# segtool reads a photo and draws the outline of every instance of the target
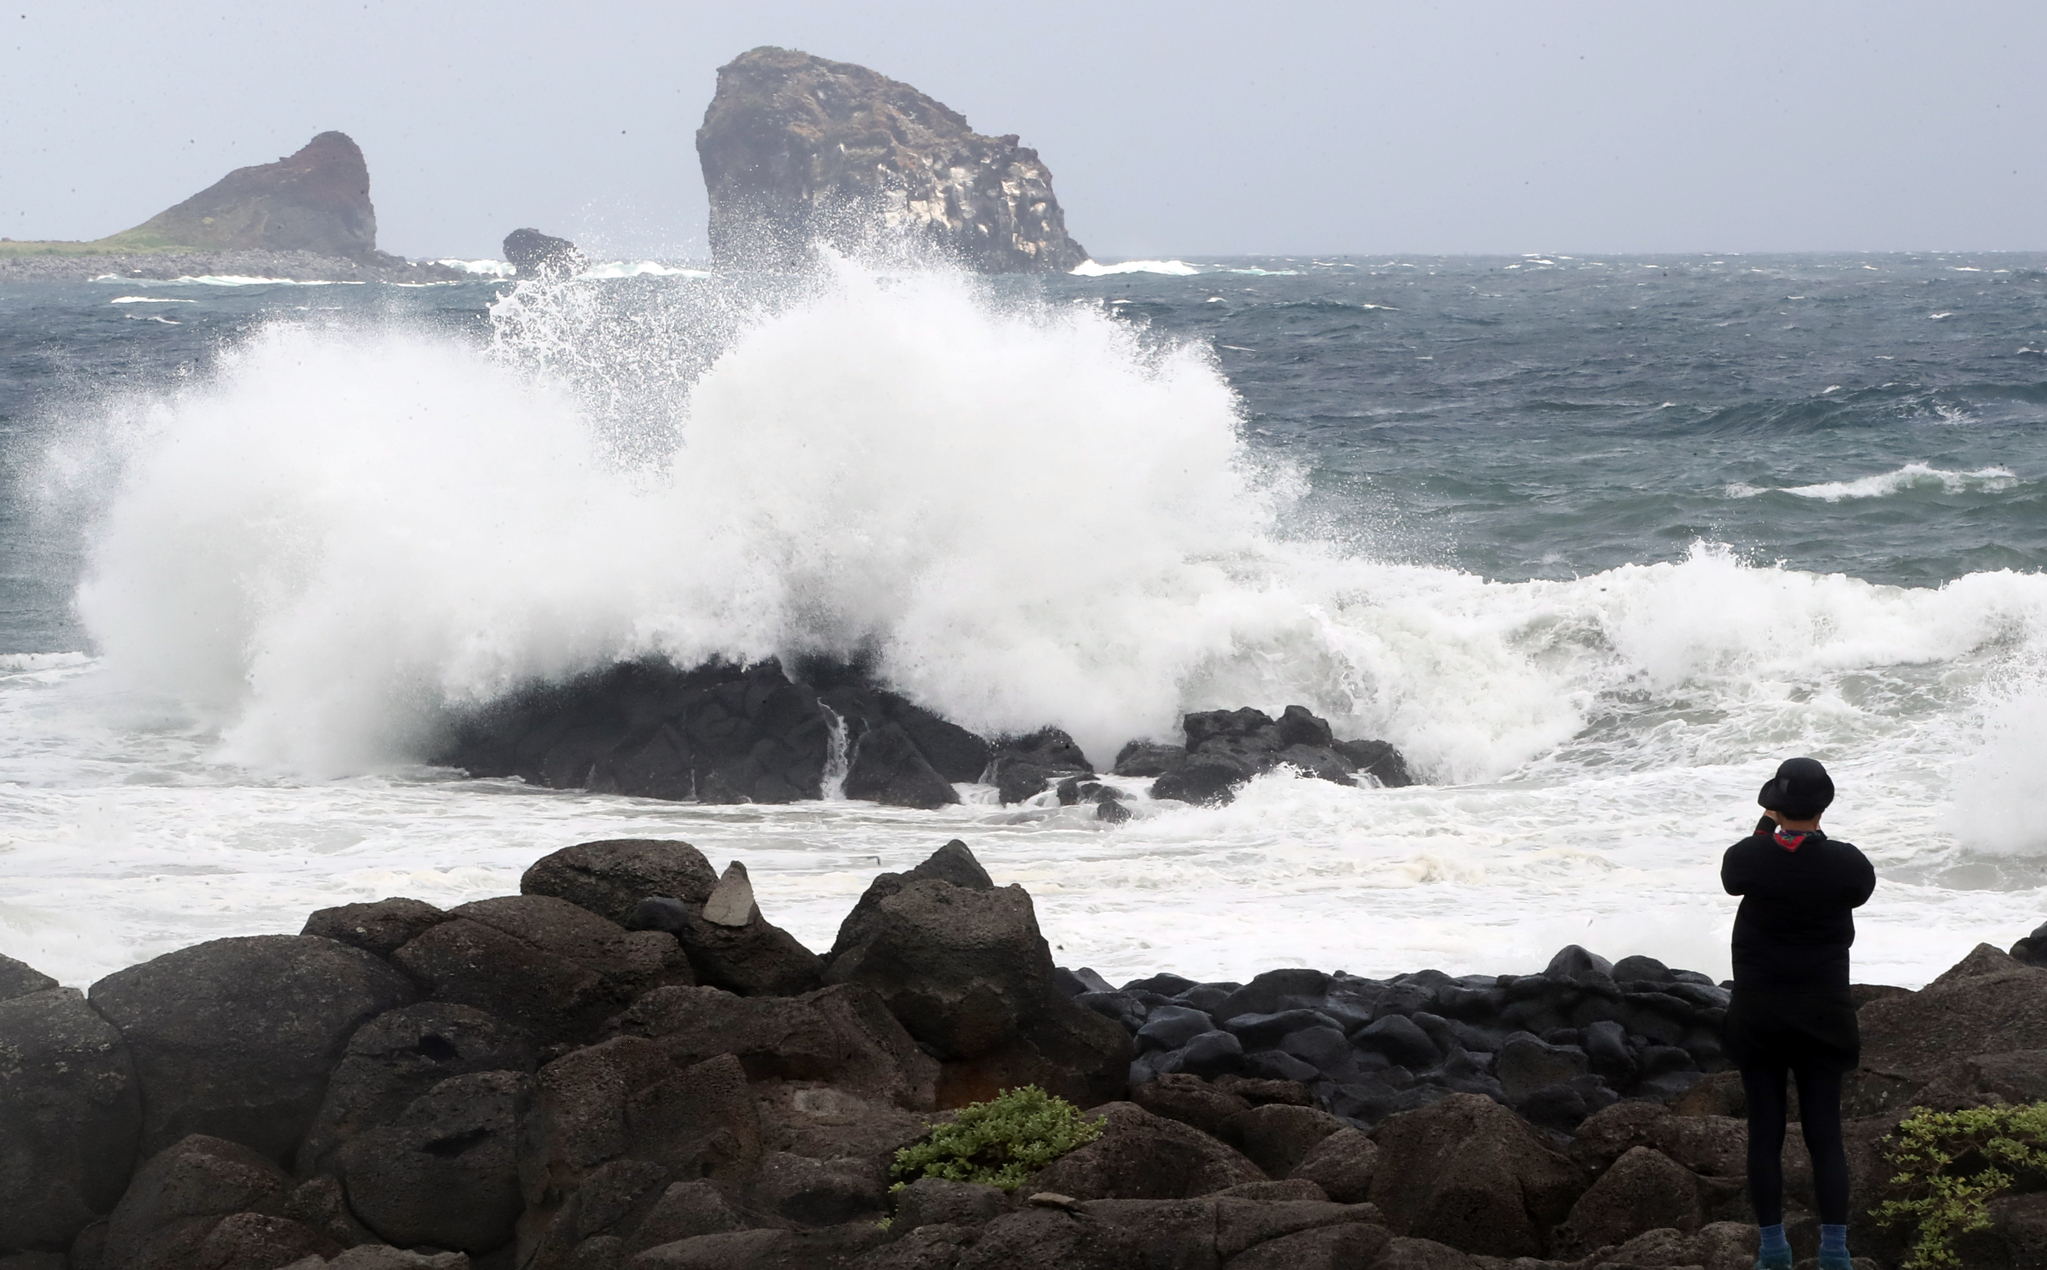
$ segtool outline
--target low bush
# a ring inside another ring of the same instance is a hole
[[[986,1184],[1012,1191],[1023,1185],[1031,1175],[1065,1153],[1100,1138],[1103,1121],[1086,1117],[1072,1104],[1031,1085],[1006,1090],[992,1099],[961,1108],[951,1123],[932,1126],[926,1139],[897,1151],[894,1166],[895,1190],[921,1177]]]
[[[1917,1107],[1883,1143],[1884,1158],[1894,1171],[1885,1184],[1886,1199],[1872,1211],[1877,1220],[1888,1225],[1910,1225],[1915,1234],[1907,1270],[1946,1270],[1963,1265],[1955,1248],[1956,1237],[1990,1225],[1989,1203],[2024,1179],[2038,1180],[2047,1175],[2047,1103],[1977,1107],[1944,1113]]]

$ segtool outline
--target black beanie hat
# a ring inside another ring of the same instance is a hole
[[[1767,810],[1777,811],[1794,820],[1806,820],[1817,816],[1829,806],[1835,795],[1833,782],[1822,764],[1813,758],[1797,757],[1782,762],[1773,779],[1763,784],[1757,802]]]

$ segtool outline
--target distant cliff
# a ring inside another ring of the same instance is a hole
[[[375,251],[376,217],[369,196],[369,173],[360,147],[344,133],[331,131],[319,134],[296,153],[269,164],[238,168],[211,186],[133,228],[102,242],[110,248],[308,251],[331,256],[358,257]]]
[[[710,202],[709,237],[714,256],[722,263],[785,264],[801,260],[813,240],[848,246],[866,240],[877,226],[903,231],[984,272],[1068,271],[1089,257],[1068,235],[1047,167],[1016,135],[992,137],[973,132],[962,115],[911,87],[863,67],[766,46],[743,54],[719,70],[718,88],[696,137]]]
[[[0,242],[0,280],[51,281],[114,274],[159,278],[222,272],[278,277],[355,280],[453,281],[466,276],[437,265],[416,265],[376,249],[376,216],[369,197],[369,176],[362,151],[347,134],[331,130],[318,135],[297,152],[272,163],[236,169],[209,187],[131,229],[94,241]]]

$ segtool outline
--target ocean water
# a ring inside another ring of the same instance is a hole
[[[1128,262],[1052,279],[987,279],[831,261],[811,278],[747,279],[624,263],[572,282],[411,287],[129,280],[0,289],[0,950],[75,984],[201,938],[296,929],[311,908],[402,893],[445,905],[510,890],[538,854],[597,836],[675,836],[749,866],[766,915],[821,949],[874,871],[906,867],[952,836],[1032,894],[1058,959],[1121,979],[1160,970],[1231,979],[1287,964],[1355,971],[1530,971],[1566,942],[1725,974],[1733,903],[1716,885],[1719,853],[1754,822],[1754,792],[1782,756],[1822,757],[1841,789],[1828,826],[1872,855],[1882,884],[1860,919],[1857,978],[1918,985],[1984,940],[2005,945],[2047,918],[2047,578],[2047,255],[1240,259]],[[1136,801],[1137,819],[1111,829],[1077,808],[997,806],[986,788],[937,813],[834,800],[786,807],[698,807],[469,780],[419,762],[450,716],[518,685],[652,652],[677,659],[861,652],[902,692],[977,730],[1064,726],[1104,765],[1127,738],[1173,736],[1186,709],[1307,704],[1346,734],[1394,740],[1427,780],[1410,790],[1352,789],[1275,773],[1222,809]]]

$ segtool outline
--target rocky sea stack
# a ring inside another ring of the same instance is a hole
[[[1069,234],[1045,164],[1016,137],[974,133],[963,116],[914,88],[860,66],[764,46],[743,54],[719,70],[718,87],[696,139],[710,202],[709,238],[719,263],[777,267],[803,263],[814,241],[852,248],[871,242],[878,228],[893,230],[983,273],[1068,271],[1089,258]]]
[[[0,956],[0,1266],[8,1270],[1227,1270],[1748,1270],[1757,1236],[1743,1188],[1743,1095],[1714,1034],[1727,994],[1703,975],[1568,947],[1536,974],[1450,976],[1431,969],[1381,980],[1308,969],[1275,969],[1244,983],[1200,983],[1163,973],[1112,988],[1091,970],[1056,967],[1023,888],[996,885],[963,842],[950,842],[912,870],[877,875],[820,955],[766,919],[738,861],[722,874],[684,842],[612,839],[540,857],[510,895],[443,909],[405,897],[322,909],[296,934],[215,939],[108,975],[83,994]],[[1879,1152],[1910,1107],[1986,1107],[2047,1097],[2047,970],[1984,945],[1925,989],[1857,988],[1866,1051],[1846,1095],[1857,1248],[1882,1267],[1903,1261],[1902,1233],[1869,1217],[1890,1173]],[[897,1154],[964,1106],[1028,1084],[1089,1109],[1099,1129],[998,1186],[896,1174]],[[2029,1184],[1990,1202],[1988,1223],[1957,1247],[1969,1266],[2029,1267],[2047,1229],[2047,1192]],[[1794,1125],[1788,1193],[1792,1239],[1808,1252],[1817,1230]]]
[[[0,245],[0,279],[59,280],[108,274],[157,278],[225,274],[335,280],[399,279],[415,281],[450,280],[463,276],[439,266],[420,266],[378,250],[368,168],[360,147],[345,132],[321,132],[299,150],[272,163],[237,168],[212,185],[130,229],[92,242],[8,242]]]

